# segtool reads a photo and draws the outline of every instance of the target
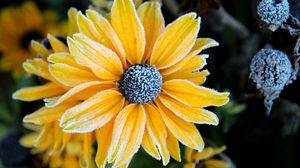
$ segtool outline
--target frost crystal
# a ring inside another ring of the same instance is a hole
[[[261,0],[257,8],[257,12],[261,19],[263,21],[270,26],[269,28],[273,31],[274,31],[288,19],[290,11],[289,4],[288,0]]]
[[[126,71],[121,77],[120,81],[118,82],[118,86],[120,90],[120,91],[129,102],[143,104],[148,103],[154,100],[159,94],[161,90],[162,82],[162,77],[159,72],[155,67],[145,64],[136,64],[127,69]]]
[[[249,77],[256,83],[256,87],[261,90],[264,94],[266,98],[265,99],[265,105],[270,113],[274,98],[275,99],[278,98],[281,91],[283,90],[284,86],[288,84],[290,80],[293,71],[291,63],[287,55],[280,51],[272,49],[263,49],[257,53],[253,58],[250,67],[251,72]]]

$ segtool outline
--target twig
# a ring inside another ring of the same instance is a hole
[[[180,8],[178,3],[174,0],[162,0],[164,5],[172,14],[172,15],[177,16],[177,17],[181,15],[183,13],[180,13]]]
[[[228,13],[223,6],[220,6],[219,9],[215,10],[212,10],[212,14],[213,14],[220,20],[221,24],[222,24],[229,27],[237,32],[240,36],[240,37],[245,38],[249,36],[250,34],[249,30],[240,22]]]

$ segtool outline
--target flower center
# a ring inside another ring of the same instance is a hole
[[[31,31],[23,35],[23,37],[21,39],[20,43],[22,47],[26,50],[28,50],[30,48],[30,44],[31,40],[35,40],[40,39],[43,37],[38,31],[33,31],[35,30]]]
[[[141,104],[145,104],[150,102],[154,100],[159,94],[161,90],[162,84],[162,77],[159,72],[155,67],[145,64],[137,64],[128,68],[122,76],[118,84],[120,91],[129,102]]]

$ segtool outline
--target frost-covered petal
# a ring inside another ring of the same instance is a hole
[[[228,92],[220,93],[214,90],[199,86],[189,81],[185,80],[177,79],[176,79],[164,82],[163,87],[163,92],[164,92],[171,97],[189,106],[198,107],[217,106],[221,106],[227,103],[229,100],[228,96],[229,94]]]
[[[23,88],[17,91],[13,94],[13,98],[18,100],[27,101],[33,101],[38,100],[49,97],[57,96],[62,94],[67,91],[64,89],[59,85],[55,83],[51,82],[48,83],[40,86],[35,86],[31,87]]]
[[[98,92],[106,89],[110,89],[114,87],[116,85],[112,82],[106,81],[102,82],[98,81],[93,81],[91,82],[83,83],[76,86],[67,91],[66,93],[61,96],[44,99],[45,103],[46,101],[45,105],[48,107],[54,107],[70,99],[72,100],[72,98],[76,100],[76,98],[82,98],[87,97],[86,95],[90,96],[90,92],[91,94],[95,94]]]
[[[150,64],[155,66],[159,69],[164,69],[169,67],[177,63],[187,55],[195,44],[200,25],[200,18],[196,19],[196,13],[190,13],[182,16],[172,23],[168,25],[164,31],[160,36],[156,42],[154,46],[152,54],[150,58]]]
[[[161,12],[161,5],[157,2],[144,2],[138,9],[138,14],[141,21],[145,30],[146,42],[145,52],[143,60],[145,60],[149,58],[152,52],[153,47],[158,37],[162,32],[164,29],[165,24],[163,16]]]
[[[112,119],[120,112],[123,107],[124,103],[124,99],[122,95],[118,92],[113,90],[106,90],[101,92],[100,92],[86,100],[78,105],[71,108],[65,111],[60,121],[60,125],[65,132],[80,133],[90,132],[96,130],[94,129],[100,128],[107,123]]]
[[[113,120],[111,121],[96,131],[97,145],[97,151],[95,160],[98,167],[102,168],[106,168],[105,167],[107,161],[108,155],[108,151],[111,144],[113,127],[114,123]]]
[[[146,42],[144,29],[140,20],[138,17],[135,7],[132,1],[126,0],[115,0],[111,10],[111,22],[113,27],[120,39],[125,50],[127,60],[132,64],[138,64],[142,61],[145,49],[145,44]]]
[[[66,64],[60,63],[55,63],[57,64],[53,64],[49,65],[49,71],[54,78],[61,83],[66,86],[73,87],[83,83],[100,80],[92,73],[92,72],[75,67]]]
[[[204,143],[202,138],[200,134],[194,124],[185,121],[175,115],[168,109],[162,104],[160,100],[156,100],[155,102],[158,106],[159,107],[161,116],[169,130],[177,139],[185,145],[199,151],[202,151],[204,147]]]
[[[146,123],[146,116],[145,111],[142,105],[134,104],[130,104],[123,109],[118,115],[115,120],[113,132],[113,139],[112,144],[110,150],[109,162],[113,162],[113,166],[117,167],[121,166],[127,163],[131,160],[133,156],[138,150],[142,142],[142,140]]]
[[[122,64],[119,58],[116,54],[116,53],[102,45],[90,39],[86,36],[83,34],[77,34],[73,36],[73,39],[69,38],[68,39],[69,48],[72,55],[78,64],[85,66],[91,69],[96,76],[102,79],[107,80],[118,80],[123,72],[123,69]]]
[[[155,159],[160,160],[161,158],[156,146],[154,141],[153,140],[150,136],[147,130],[146,132],[145,130],[144,134],[142,144],[143,149],[150,155],[155,158]]]
[[[191,122],[199,124],[205,124],[218,125],[219,121],[217,116],[213,113],[202,108],[197,108],[188,106],[164,94],[161,94],[159,98],[164,105],[176,115],[181,118],[189,122]]]
[[[148,131],[150,136],[153,140],[158,148],[160,154],[164,165],[166,165],[169,163],[170,155],[167,145],[167,141],[166,143],[167,137],[167,130],[164,122],[158,110],[154,105],[148,104],[144,106],[146,111],[146,116],[147,120],[146,123],[146,127]]]

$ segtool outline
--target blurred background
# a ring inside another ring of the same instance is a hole
[[[266,115],[266,108],[264,104],[264,95],[249,78],[251,60],[256,53],[263,48],[274,48],[287,54],[294,66],[294,49],[298,36],[293,37],[287,29],[281,27],[274,32],[270,31],[261,22],[257,13],[257,6],[260,0],[162,0],[162,8],[166,23],[170,23],[176,18],[184,13],[193,11],[202,17],[200,37],[210,37],[219,42],[220,46],[204,51],[210,54],[206,68],[211,74],[204,85],[218,90],[231,92],[231,101],[224,107],[212,109],[219,117],[221,122],[218,127],[203,125],[199,126],[200,131],[208,144],[215,146],[227,145],[227,149],[224,153],[224,157],[229,157],[236,167],[247,168],[295,168],[300,167],[300,133],[299,129],[300,123],[300,80],[294,80],[281,91],[280,97],[275,100],[270,115]],[[0,168],[17,167],[42,167],[40,155],[30,155],[30,150],[23,147],[19,144],[20,137],[29,132],[22,126],[22,118],[42,106],[42,102],[24,102],[12,100],[12,93],[18,89],[27,86],[32,86],[42,82],[41,79],[28,75],[23,75],[21,70],[15,67],[22,58],[17,57],[13,60],[7,59],[7,50],[2,49],[0,53],[1,62],[0,83],[1,92],[0,97]],[[41,41],[45,35],[44,30],[63,32],[65,19],[67,18],[67,12],[70,7],[74,7],[83,12],[89,8],[99,8],[88,0],[35,0],[34,2],[42,13],[50,10],[56,16],[52,15],[53,25],[42,25],[41,32],[29,32],[26,37],[20,37],[22,44],[20,52],[28,52],[30,57],[29,41],[33,38]],[[151,158],[140,150],[133,160],[131,166],[132,168],[149,167],[162,167],[161,163]],[[5,48],[5,43],[9,44],[14,37],[9,36],[1,27],[10,23],[7,19],[3,19],[4,15],[0,14],[0,47]],[[0,0],[0,13],[6,9],[22,5],[26,1],[16,0]],[[300,0],[290,0],[290,13],[296,18],[300,19]],[[167,167],[182,167],[183,164],[172,161]],[[36,16],[31,15],[28,19],[32,19]],[[26,13],[19,17],[27,17]],[[19,50],[13,47],[14,51]],[[43,16],[44,21],[47,16]]]

